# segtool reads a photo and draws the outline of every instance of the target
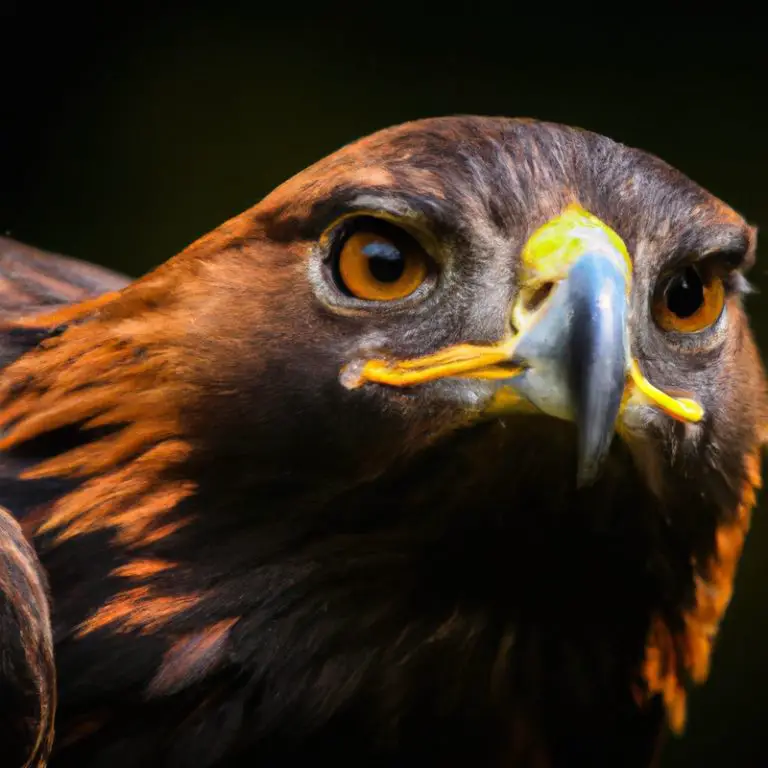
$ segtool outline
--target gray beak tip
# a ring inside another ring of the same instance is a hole
[[[582,398],[577,416],[578,438],[578,452],[577,483],[578,487],[586,487],[593,484],[598,480],[609,453],[613,440],[615,419],[621,403],[620,377],[616,376],[613,391],[597,388]],[[591,378],[595,380],[595,373]]]
[[[594,485],[599,478],[603,464],[603,457],[593,457],[587,458],[580,454],[578,463],[576,483],[577,489],[583,489]]]

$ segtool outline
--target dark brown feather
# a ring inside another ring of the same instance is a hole
[[[0,736],[3,751],[2,764],[27,768],[44,768],[53,744],[56,703],[56,679],[46,577],[32,547],[27,541],[18,524],[4,509],[0,508],[0,658]]]

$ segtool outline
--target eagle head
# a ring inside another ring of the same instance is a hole
[[[90,684],[95,702],[109,686],[169,702],[155,717],[181,723],[174,749],[211,766],[222,756],[299,757],[326,754],[374,764],[502,764],[494,761],[535,742],[552,760],[579,755],[591,765],[639,759],[663,712],[674,729],[683,727],[686,686],[706,678],[715,634],[728,602],[755,495],[768,408],[765,377],[743,306],[756,232],[733,209],[657,158],[586,131],[529,120],[457,117],[424,120],[390,128],[351,144],[309,168],[145,277],[109,296],[28,324],[55,328],[57,333],[5,371],[7,450],[70,424],[88,427],[68,454],[53,446],[23,474],[28,482],[67,478],[39,520],[36,538],[56,591],[77,561],[99,598],[65,597],[63,623],[72,628],[57,647],[64,711],[78,711]],[[82,659],[96,653],[134,665],[100,663],[90,683]]]

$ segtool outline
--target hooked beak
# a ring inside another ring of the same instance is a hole
[[[452,376],[495,381],[495,395],[488,411],[496,414],[518,410],[521,398],[551,416],[575,422],[578,433],[578,485],[594,482],[610,448],[619,412],[630,389],[674,418],[685,421],[699,421],[704,414],[697,402],[664,394],[644,378],[630,352],[628,320],[632,267],[625,245],[614,231],[578,206],[571,206],[534,233],[521,253],[521,285],[512,314],[513,335],[496,345],[461,344],[424,357],[400,361],[368,360],[351,386],[371,381],[392,386],[411,386]],[[531,302],[532,298],[546,294],[542,302]]]
[[[609,450],[624,392],[630,363],[627,323],[627,279],[620,269],[616,259],[599,252],[589,251],[577,259],[564,278],[552,290],[547,305],[520,336],[514,350],[514,359],[522,368],[521,373],[508,384],[545,413],[575,422],[578,433],[578,483],[582,485],[593,481]]]

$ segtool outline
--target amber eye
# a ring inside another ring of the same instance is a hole
[[[407,297],[423,283],[429,274],[430,258],[414,238],[403,230],[386,222],[367,217],[354,223],[353,227],[347,231],[338,248],[334,268],[340,286],[346,293],[359,299],[377,301],[390,301]]]
[[[713,325],[721,315],[725,300],[725,292],[722,280],[716,276],[704,276],[694,267],[688,266],[668,278],[662,286],[654,303],[654,315],[657,322],[663,330],[691,333],[701,331]]]

